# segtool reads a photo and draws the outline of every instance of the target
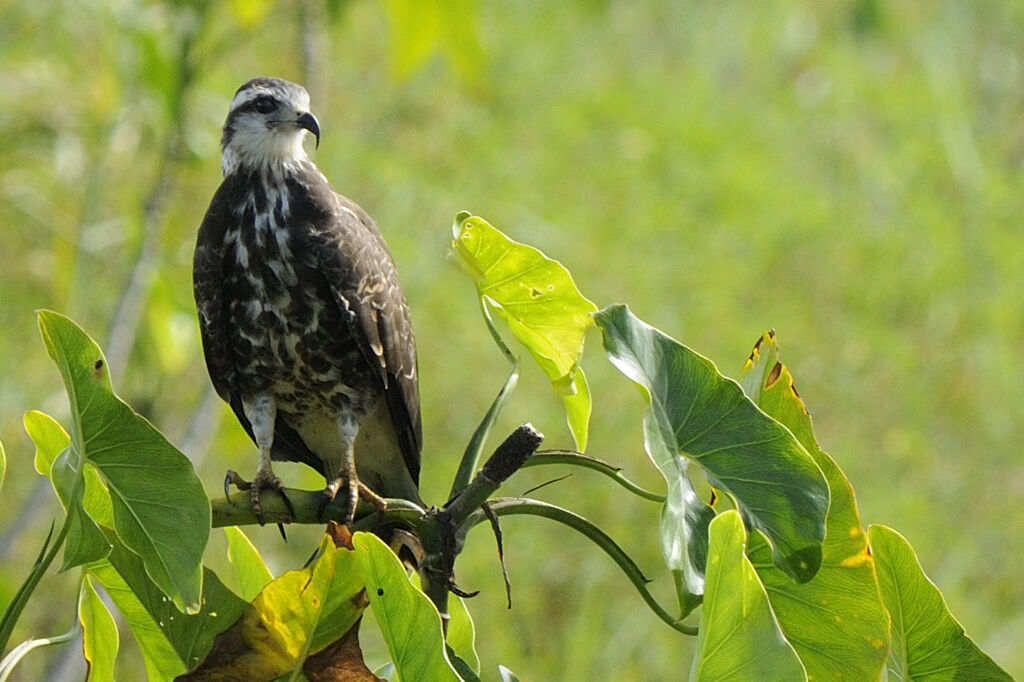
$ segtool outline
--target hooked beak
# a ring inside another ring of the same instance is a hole
[[[312,113],[307,112],[301,114],[295,121],[296,125],[312,133],[316,140],[316,146],[318,149],[320,136],[320,128],[317,119]]]

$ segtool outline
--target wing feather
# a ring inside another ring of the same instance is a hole
[[[335,192],[326,182],[312,184],[311,197],[323,210],[320,218],[314,221],[312,239],[319,269],[327,278],[337,302],[356,329],[357,344],[363,357],[379,378],[405,462],[414,482],[418,483],[422,437],[415,339],[408,308],[391,254],[383,238],[368,214],[355,203]]]

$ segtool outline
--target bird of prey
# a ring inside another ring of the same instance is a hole
[[[345,505],[343,519],[351,523],[359,495],[382,507],[382,496],[416,500],[422,440],[415,342],[407,305],[388,246],[366,211],[335,191],[302,147],[306,131],[319,143],[320,129],[304,87],[282,79],[262,76],[240,86],[231,103],[221,139],[223,179],[199,228],[194,257],[194,290],[206,363],[213,383],[259,449],[258,467],[251,482],[229,470],[225,482],[250,491],[252,509],[262,524],[261,490],[277,490],[291,509],[282,481],[273,473],[271,461],[300,461],[319,471],[327,480],[319,513],[339,494]]]

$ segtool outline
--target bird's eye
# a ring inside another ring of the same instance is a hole
[[[259,112],[265,114],[269,113],[275,109],[275,101],[269,96],[262,96],[255,99],[252,106]]]

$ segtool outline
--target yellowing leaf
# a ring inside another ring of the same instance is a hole
[[[78,616],[83,629],[83,648],[88,667],[87,682],[105,682],[114,680],[114,664],[119,645],[118,631],[114,620],[96,591],[88,575],[83,579],[79,596]]]
[[[773,565],[770,547],[760,534],[751,534],[747,553],[766,588],[782,630],[799,655],[811,679],[877,679],[886,658],[889,641],[889,624],[878,588],[874,564],[867,550],[867,540],[862,528],[852,487],[835,462],[817,446],[810,415],[795,389],[793,379],[787,367],[780,362],[777,342],[773,332],[767,332],[759,339],[744,367],[741,384],[749,398],[763,410],[786,426],[806,448],[825,475],[831,492],[831,503],[828,511],[821,569],[814,579],[804,584],[795,584]]]
[[[551,380],[553,389],[565,400],[569,424],[579,450],[585,450],[591,403],[589,390],[578,364],[582,355],[585,332],[592,324],[596,306],[579,292],[570,274],[561,263],[549,258],[533,247],[513,241],[481,218],[463,211],[456,216],[451,254],[456,265],[473,280],[485,305],[505,323]]]

